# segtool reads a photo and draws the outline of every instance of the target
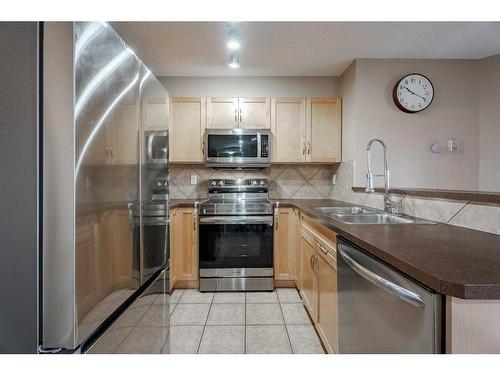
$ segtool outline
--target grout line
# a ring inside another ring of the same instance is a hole
[[[278,293],[276,292],[277,297],[278,299],[280,311],[282,316],[285,329],[287,335],[288,341],[292,354],[294,354],[294,350],[291,341],[287,326],[283,312],[281,304],[281,301]]]
[[[463,209],[471,203],[470,201],[468,202],[459,210],[446,222],[447,224],[451,222]]]
[[[246,295],[247,293],[245,291],[244,306],[244,350],[244,354],[247,354],[247,328],[246,311]]]
[[[199,343],[198,342],[198,347],[196,353],[197,354],[199,354],[199,352],[205,331],[210,314],[213,303],[211,302],[209,308],[205,321]],[[212,301],[213,301],[214,296],[212,294]]]

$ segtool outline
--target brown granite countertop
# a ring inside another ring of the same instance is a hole
[[[187,207],[194,207],[195,202],[201,202],[207,199],[203,198],[199,198],[201,199],[170,199],[169,204],[170,209],[174,208]]]
[[[412,196],[433,198],[437,198],[485,203],[489,203],[500,204],[500,192],[472,191],[439,189],[412,188],[398,187],[389,189],[389,193],[395,194]],[[365,192],[365,187],[352,187],[352,190],[356,192]],[[374,188],[375,192],[382,193],[384,192],[384,188]]]
[[[353,206],[349,203],[332,200],[279,200],[281,206],[294,206],[310,217],[399,270],[439,293],[465,299],[500,299],[500,236],[488,233],[446,224],[384,225],[356,225],[346,224],[325,215],[313,207],[323,206]]]
[[[83,204],[77,205],[76,210],[77,215],[89,215],[96,214],[101,212],[113,210],[118,209],[128,209],[129,201],[117,201],[113,202],[109,201],[108,202],[90,203]]]
[[[329,206],[354,206],[343,201],[313,199],[309,200],[279,199],[281,207],[295,207],[318,222],[409,276],[441,294],[466,299],[500,299],[500,236],[493,234],[441,223],[430,225],[425,224],[405,225],[359,225],[345,224],[318,211],[314,207]],[[192,207],[197,200],[171,200],[170,207]]]

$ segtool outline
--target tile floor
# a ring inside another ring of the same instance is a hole
[[[170,350],[171,354],[220,353],[229,354],[286,353],[291,354],[324,353],[322,346],[306,312],[300,297],[295,289],[282,288],[272,292],[201,293],[192,289],[174,291],[170,298]]]
[[[143,294],[130,307],[113,325],[88,352],[90,354],[110,354],[114,353],[125,354],[158,354],[168,352],[169,315],[168,306],[169,295],[160,293]]]

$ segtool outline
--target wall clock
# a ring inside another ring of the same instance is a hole
[[[424,110],[431,104],[434,94],[434,89],[431,81],[423,75],[416,73],[412,73],[401,78],[394,87],[393,92],[393,100],[397,107],[402,111],[408,113],[416,113]]]

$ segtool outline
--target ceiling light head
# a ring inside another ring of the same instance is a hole
[[[231,28],[229,31],[229,39],[226,47],[232,50],[236,50],[240,48],[239,35],[239,33],[237,29],[235,28]]]
[[[232,52],[230,56],[230,61],[228,65],[231,68],[235,69],[240,67],[239,60],[239,53],[237,52]]]

